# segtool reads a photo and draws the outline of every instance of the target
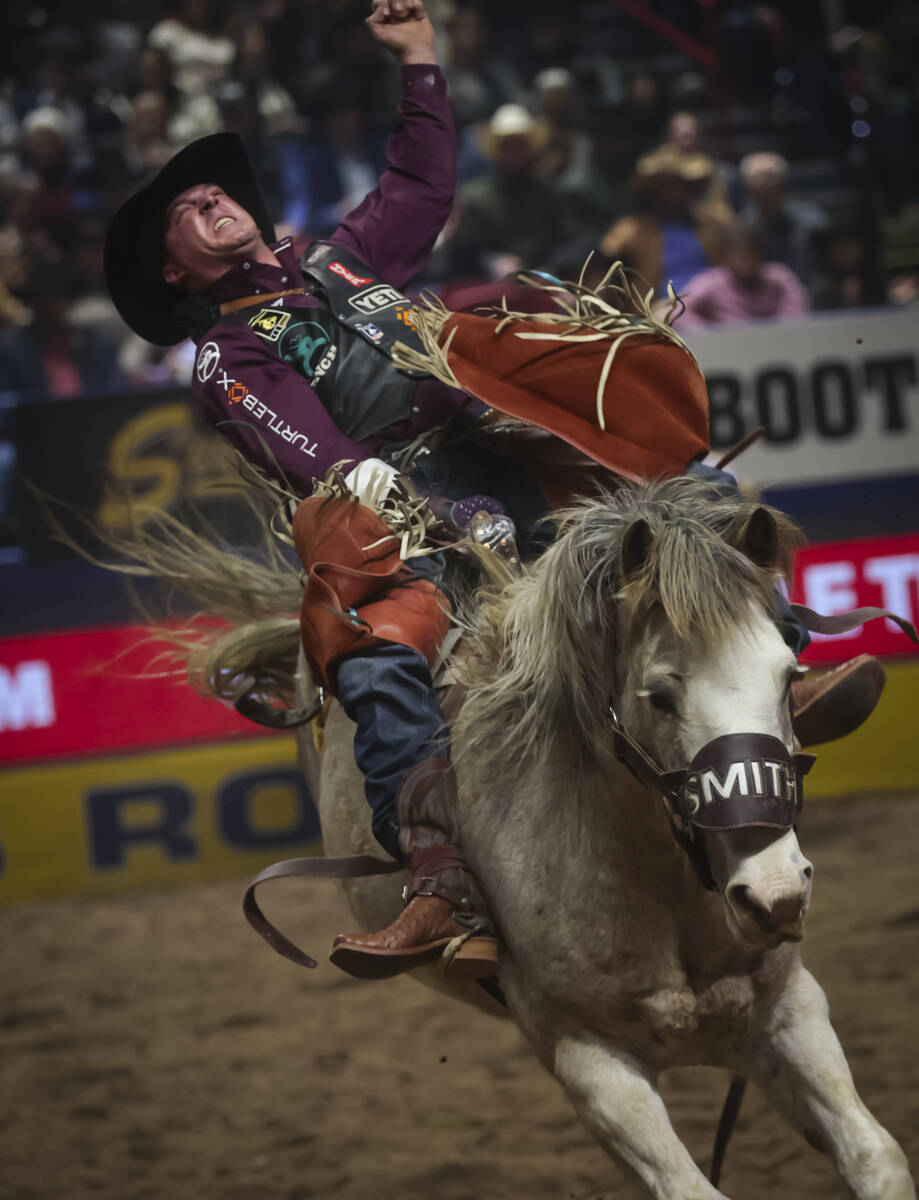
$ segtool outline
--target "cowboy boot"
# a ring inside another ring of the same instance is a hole
[[[811,746],[838,739],[852,732],[865,721],[877,705],[886,680],[884,668],[874,657],[863,654],[825,673],[792,684],[792,723],[794,732],[802,746]]]
[[[450,832],[456,797],[455,779],[449,758],[430,758],[414,767],[402,782],[397,799],[400,844],[413,878],[404,891],[405,909],[391,925],[379,933],[336,936],[330,958],[335,965],[361,979],[387,978],[444,957],[444,973],[450,979],[476,979],[496,974],[497,965],[497,943],[482,894]]]

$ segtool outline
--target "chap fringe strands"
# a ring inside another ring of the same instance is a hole
[[[392,535],[401,541],[400,556],[403,560],[435,553],[439,547],[429,542],[429,531],[437,519],[424,497],[413,494],[401,478],[379,469],[372,472],[359,497],[350,489],[342,472],[343,462],[332,467],[321,482],[316,485],[312,494],[331,500],[346,500],[358,502],[372,509],[392,531]],[[379,543],[363,548],[369,550]]]
[[[560,311],[553,313],[528,313],[510,310],[505,302],[488,313],[498,318],[494,332],[496,337],[516,321],[547,325],[546,333],[523,329],[515,334],[519,339],[576,343],[609,340],[611,344],[599,376],[596,395],[597,422],[600,428],[606,430],[603,407],[604,393],[617,351],[626,338],[643,335],[675,344],[692,356],[686,344],[670,323],[681,307],[681,300],[669,282],[667,288],[667,309],[661,316],[655,314],[653,287],[642,295],[619,262],[613,263],[595,289],[585,286],[583,280],[590,261],[588,257],[577,282],[553,284],[527,279],[530,286],[551,293]],[[449,363],[449,354],[456,327],[441,344],[445,323],[453,315],[437,297],[425,295],[413,311],[415,326],[424,347],[423,353],[398,341],[393,348],[393,362],[400,369],[428,374],[451,387],[463,389]]]

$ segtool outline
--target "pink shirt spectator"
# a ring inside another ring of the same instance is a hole
[[[715,267],[699,273],[687,283],[683,295],[686,307],[677,324],[680,329],[714,326],[740,322],[766,320],[801,314],[809,308],[807,291],[792,270],[780,263],[764,263],[758,275],[751,282],[741,281],[728,267]]]

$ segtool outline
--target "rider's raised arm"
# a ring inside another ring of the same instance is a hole
[[[368,457],[367,451],[338,430],[312,387],[284,361],[272,357],[244,331],[223,333],[218,340],[203,339],[197,352],[192,389],[199,400],[206,419],[223,433],[247,460],[256,464],[300,495],[307,495],[332,466],[343,462],[345,474],[356,464]]]
[[[400,289],[421,270],[452,208],[456,181],[456,136],[443,76],[437,64],[432,27],[420,0],[401,0],[401,18],[390,0],[374,0],[374,11],[367,23],[375,38],[388,48],[401,64],[402,94],[394,131],[387,148],[387,166],[376,188],[343,221],[331,238],[354,252],[380,278]]]

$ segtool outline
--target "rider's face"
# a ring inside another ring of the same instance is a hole
[[[254,255],[263,241],[254,218],[215,184],[201,184],[188,189],[177,196],[167,211],[164,234],[165,262],[163,276],[166,282],[192,292],[203,290],[225,273],[235,262]]]

